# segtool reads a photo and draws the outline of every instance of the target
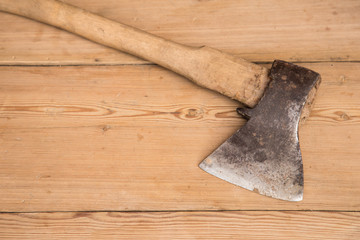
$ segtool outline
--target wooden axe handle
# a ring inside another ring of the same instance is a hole
[[[0,10],[26,17],[51,25],[58,27],[98,43],[139,57],[155,63],[186,77],[201,86],[214,90],[239,101],[253,108],[262,96],[269,81],[268,74],[268,69],[223,52],[207,47],[190,47],[167,40],[118,22],[113,21],[81,9],[56,0],[0,0]]]

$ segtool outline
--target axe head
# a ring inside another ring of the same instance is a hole
[[[320,75],[313,71],[287,62],[275,60],[269,73],[271,80],[262,98],[254,109],[238,108],[237,112],[248,119],[247,123],[204,160],[198,166],[205,171],[215,176],[234,184],[270,197],[291,201],[300,201],[303,197],[303,167],[298,135],[298,128],[301,113],[309,93],[320,81]]]

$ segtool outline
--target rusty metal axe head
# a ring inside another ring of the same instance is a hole
[[[314,71],[289,63],[275,60],[270,71],[271,80],[262,98],[255,108],[237,108],[238,113],[247,118],[248,122],[202,162],[198,165],[207,172],[231,183],[273,198],[291,201],[301,201],[303,196],[303,167],[298,136],[298,129],[301,112],[307,100],[309,92],[320,82],[320,75]]]

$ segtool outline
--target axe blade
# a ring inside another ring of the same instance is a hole
[[[201,169],[219,178],[252,191],[274,198],[291,201],[301,201],[303,197],[303,167],[298,135],[298,127],[301,113],[309,93],[320,81],[320,75],[310,70],[287,62],[275,60],[269,73],[271,80],[262,98],[254,109],[238,109],[238,113],[249,119],[248,122],[203,161],[198,165]]]

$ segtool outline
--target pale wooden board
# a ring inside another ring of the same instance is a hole
[[[279,59],[302,62],[307,61],[360,61],[360,2],[356,0],[346,0],[342,1],[332,0],[320,1],[308,0],[286,1],[223,0],[204,1],[192,0],[178,1],[156,0],[149,1],[131,0],[68,0],[64,1],[91,11],[114,20],[137,27],[163,37],[193,46],[199,46],[206,45],[232,53],[251,61],[268,62],[274,59]],[[0,13],[0,64],[25,64],[30,65],[43,64],[47,65],[86,64],[122,64],[145,63],[143,61],[98,45],[57,29],[9,14]]]
[[[358,211],[360,207],[360,127],[359,123],[360,109],[360,94],[359,63],[315,63],[302,65],[321,72],[323,79],[314,111],[300,132],[301,145],[304,159],[305,181],[305,191],[304,202],[292,203],[268,198],[232,185],[202,171],[196,165],[245,122],[234,111],[238,104],[220,95],[196,86],[183,78],[156,66],[36,67],[0,67],[0,98],[0,211],[50,211],[125,210],[276,210],[293,209]]]
[[[280,240],[289,239],[324,239],[328,240],[351,239],[358,239],[360,235],[360,213],[348,212],[343,213],[333,212],[257,212],[247,211],[241,212],[235,211],[233,212],[141,212],[135,213],[129,212],[125,213],[111,212],[89,213],[79,212],[57,213],[33,213],[11,214],[0,214],[0,239],[250,239],[276,239]]]
[[[176,75],[154,66],[52,67],[0,67],[0,212],[34,212],[17,214],[0,214],[0,239],[47,239],[52,238],[77,239],[108,238],[121,239],[225,239],[234,238],[259,239],[359,239],[360,175],[360,123],[360,63],[336,63],[336,61],[360,61],[360,1],[250,1],[199,1],[63,0],[106,17],[146,30],[163,37],[193,46],[208,45],[237,55],[251,61],[270,62],[275,58],[299,62],[322,61],[326,63],[302,64],[321,73],[324,80],[312,115],[300,132],[305,172],[305,200],[299,203],[290,203],[267,198],[231,185],[201,171],[196,165],[245,122],[236,115],[234,109],[238,104],[218,94],[199,88]],[[147,62],[98,45],[57,29],[9,14],[0,13],[0,65],[102,65],[147,64]],[[262,210],[330,210],[331,212],[277,211]],[[53,211],[88,211],[104,211],[100,213],[60,212]],[[196,212],[168,212],[171,210],[196,210]],[[33,211],[51,211],[54,213],[37,213]],[[128,210],[141,212],[107,212]],[[333,212],[335,210],[357,212]],[[164,212],[142,212],[154,210]]]

